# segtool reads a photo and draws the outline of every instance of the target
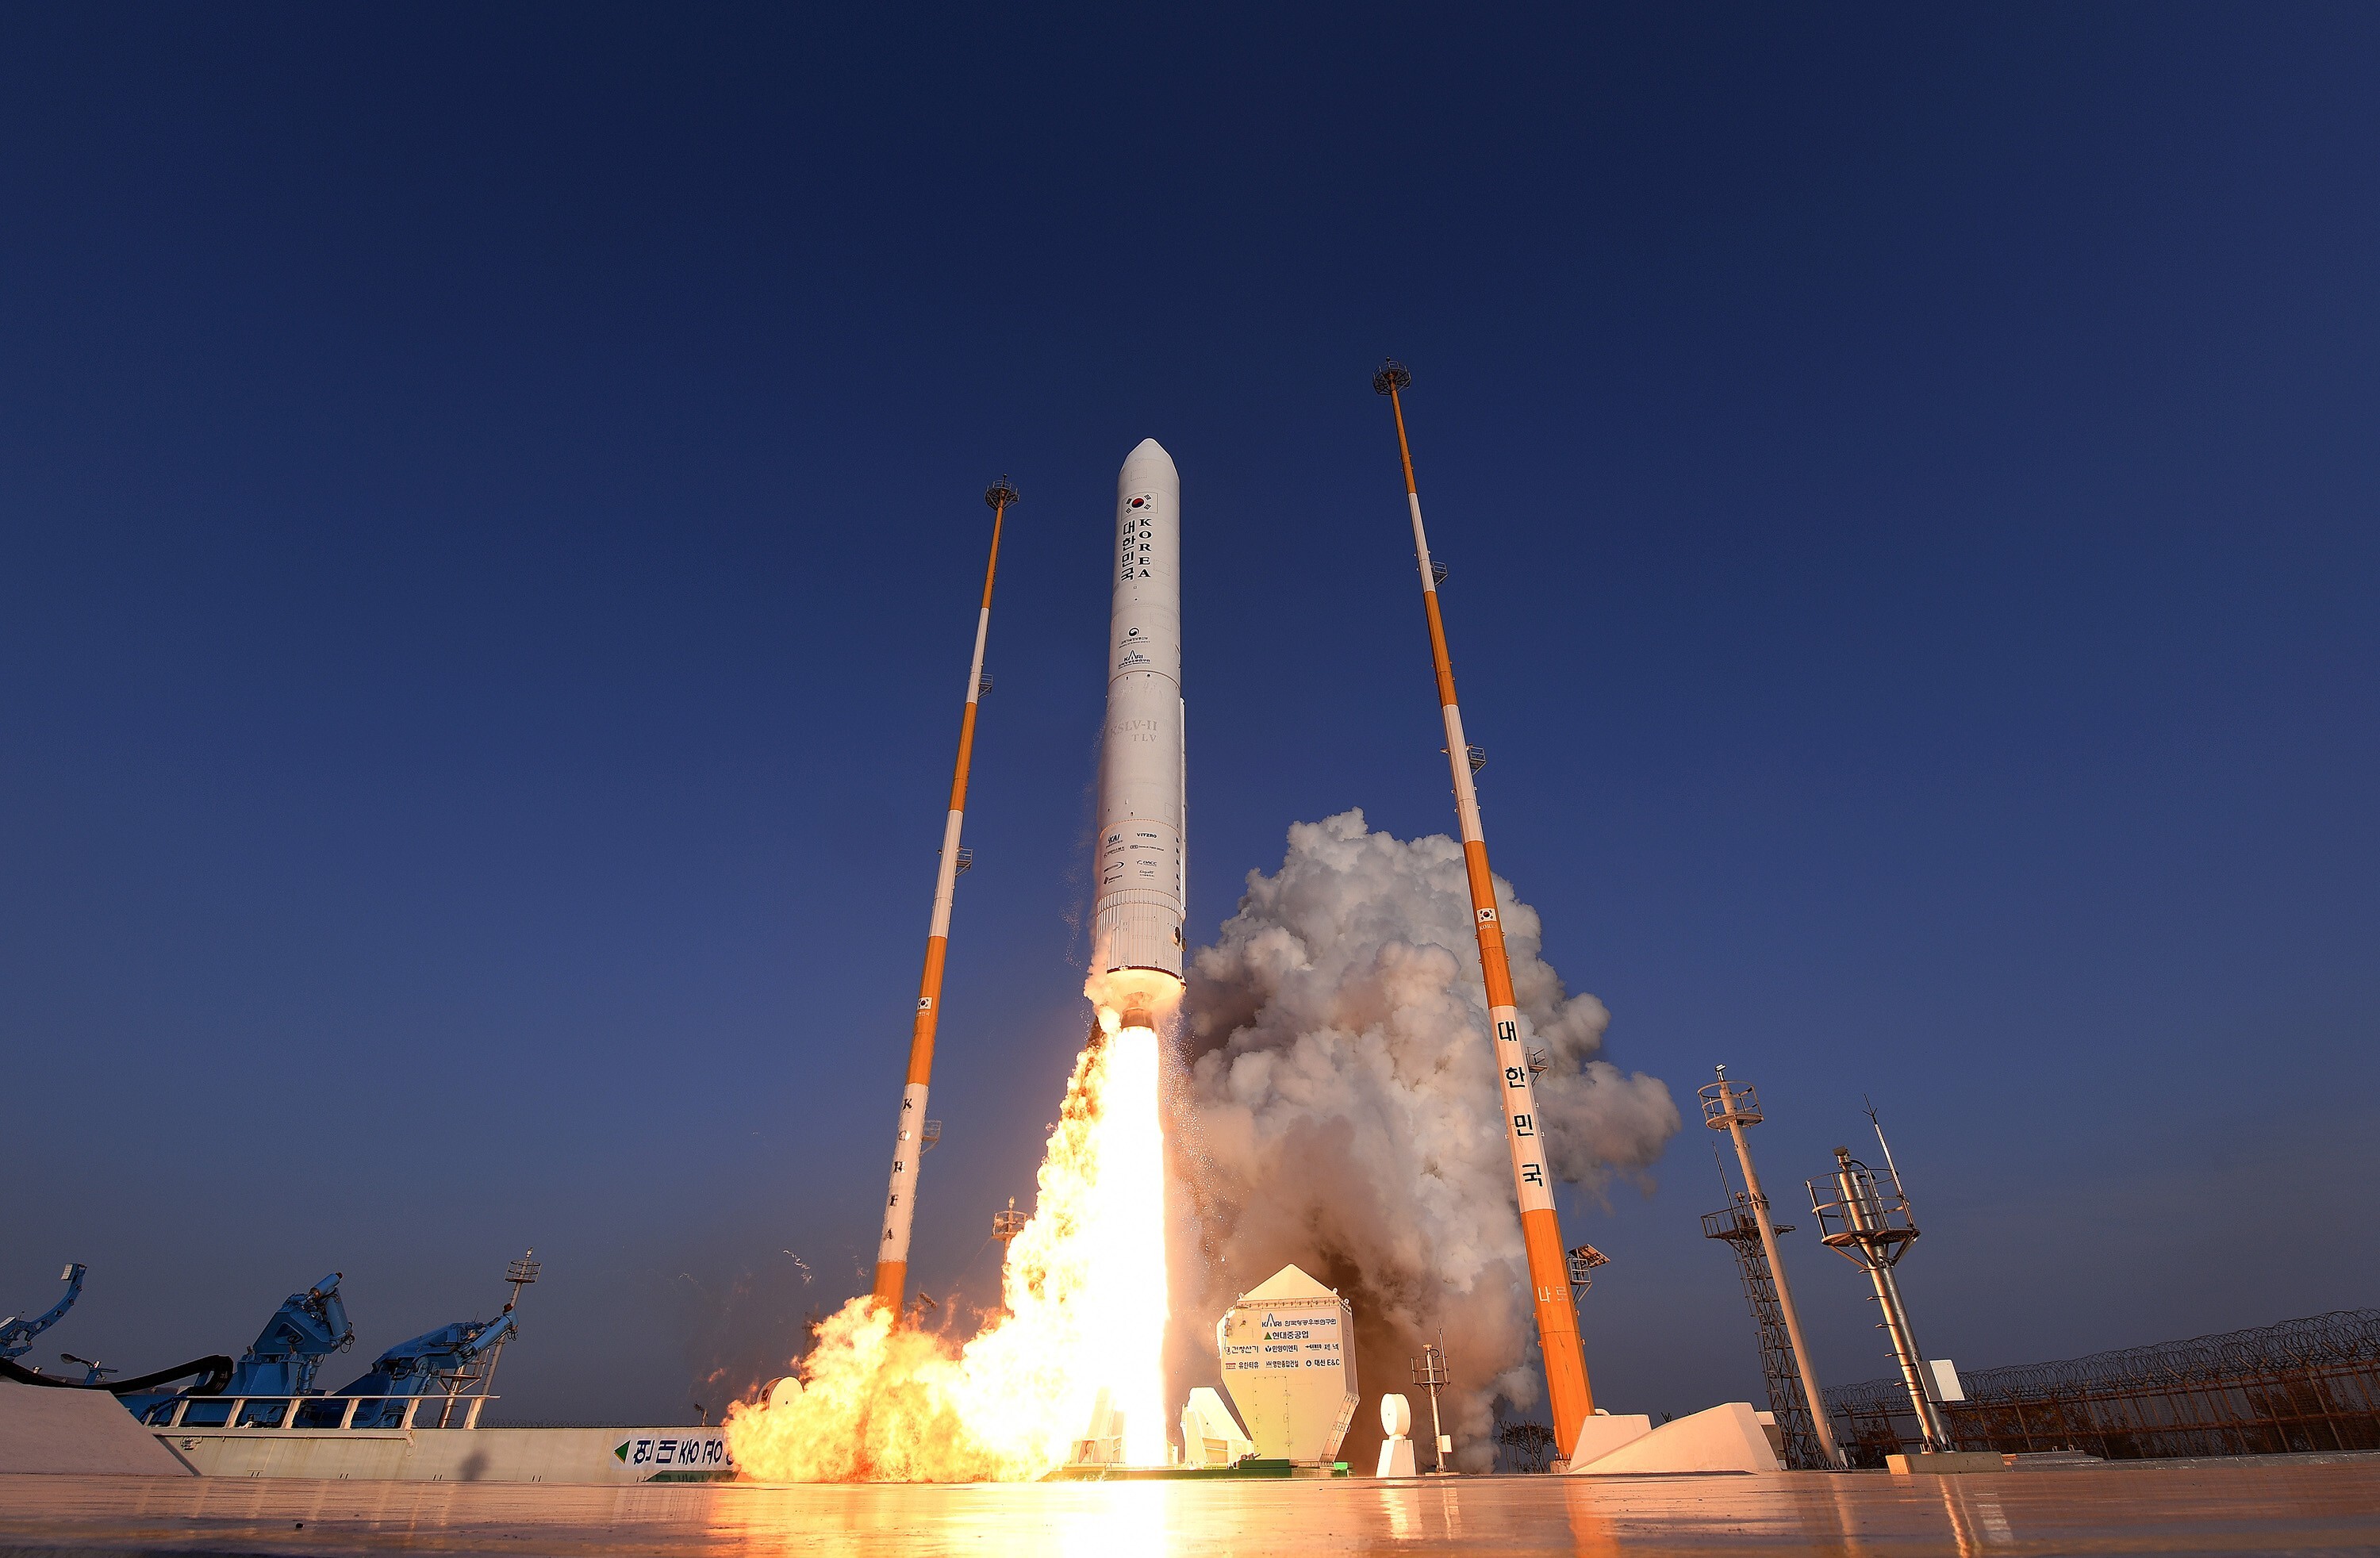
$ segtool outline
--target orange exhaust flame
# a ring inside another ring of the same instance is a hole
[[[1130,1027],[1098,989],[1102,1029],[1078,1056],[1057,1126],[1048,1139],[1034,1214],[1010,1245],[1002,1275],[1003,1303],[963,1345],[947,1336],[895,1326],[893,1315],[862,1295],[820,1325],[795,1381],[778,1385],[772,1400],[732,1406],[724,1425],[731,1454],[746,1476],[766,1481],[964,1481],[1035,1479],[1069,1461],[1102,1389],[1123,1416],[1122,1458],[1135,1465],[1164,1464],[1170,1454],[1162,1349],[1167,1315],[1158,1021],[1179,1002],[1181,986],[1169,979],[1171,992],[1135,992],[1131,1015],[1160,1014]]]

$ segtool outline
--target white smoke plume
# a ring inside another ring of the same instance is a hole
[[[1455,1379],[1440,1403],[1464,1469],[1490,1466],[1495,1398],[1528,1416],[1543,1400],[1524,1263],[1461,846],[1442,834],[1400,842],[1351,811],[1289,829],[1287,855],[1278,873],[1251,872],[1240,908],[1194,960],[1183,1039],[1188,1068],[1174,1099],[1187,1216],[1177,1216],[1176,1382],[1216,1379],[1212,1321],[1238,1295],[1294,1261],[1354,1304],[1359,1383],[1365,1401],[1342,1458],[1366,1464],[1379,1435],[1372,1405],[1384,1391],[1413,1394],[1406,1362],[1444,1327]],[[1593,994],[1572,994],[1541,955],[1541,919],[1500,876],[1495,885],[1526,1044],[1548,1053],[1536,1092],[1557,1175],[1599,1192],[1615,1174],[1641,1177],[1682,1124],[1664,1083],[1597,1058],[1609,1015]]]

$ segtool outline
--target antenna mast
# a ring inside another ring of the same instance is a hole
[[[1427,546],[1399,392],[1413,382],[1408,369],[1390,359],[1372,376],[1375,392],[1390,399],[1394,419],[1458,817],[1500,1082],[1500,1109],[1506,1129],[1556,1437],[1555,1455],[1566,1463],[1595,1405],[1578,1333],[1578,1314],[1561,1235],[1542,1124],[1535,1103],[1531,1059],[1519,1038],[1517,1007],[1485,839],[1474,775],[1485,759],[1465,740],[1438,593],[1438,578]]]
[[[1864,1111],[1870,1119],[1887,1162],[1888,1173],[1893,1181],[1896,1191],[1905,1195],[1889,1146],[1882,1130],[1877,1112],[1867,1096],[1864,1094],[1863,1101]]]
[[[908,1068],[896,1132],[896,1143],[873,1287],[873,1301],[897,1317],[903,1315],[909,1249],[921,1158],[929,1139],[940,1138],[939,1123],[927,1119],[928,1096],[956,875],[971,859],[962,860],[961,834],[978,702],[989,686],[983,666],[1004,510],[1020,497],[1005,476],[987,488],[983,497],[994,518],[937,877],[929,936],[914,1020]]]

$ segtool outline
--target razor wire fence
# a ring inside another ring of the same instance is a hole
[[[2105,1352],[2073,1359],[1983,1369],[1963,1376],[1964,1402],[1941,1404],[1958,1449],[2014,1453],[2076,1451],[2111,1459],[2380,1450],[2380,1309],[2351,1309],[2192,1339]],[[1842,1445],[1856,1465],[1881,1466],[1885,1455],[1923,1447],[1904,1382],[1897,1378],[1863,1382],[1826,1393]]]

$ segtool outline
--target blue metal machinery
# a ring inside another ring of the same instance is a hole
[[[128,1380],[107,1382],[104,1376],[116,1371],[95,1361],[64,1354],[63,1360],[83,1367],[83,1378],[77,1382],[18,1364],[14,1360],[30,1349],[33,1339],[62,1319],[79,1296],[87,1271],[86,1265],[76,1261],[66,1268],[60,1279],[68,1284],[67,1292],[48,1311],[30,1321],[12,1316],[0,1323],[0,1380],[46,1388],[104,1389],[121,1397],[133,1393],[154,1391],[182,1380],[195,1378],[200,1382],[189,1389],[191,1394],[219,1392],[231,1376],[234,1365],[227,1356],[214,1355]]]
[[[146,1418],[154,1408],[185,1395],[223,1397],[301,1396],[314,1394],[313,1379],[325,1357],[353,1346],[353,1332],[338,1287],[343,1273],[334,1272],[306,1290],[287,1296],[247,1351],[226,1369],[185,1390],[126,1388],[132,1385],[166,1383],[154,1379],[120,1383],[114,1388],[121,1402],[136,1415]]]
[[[522,1288],[536,1281],[540,1269],[531,1251],[508,1265],[506,1275],[513,1291],[494,1320],[455,1322],[418,1336],[382,1353],[365,1375],[333,1394],[339,1397],[360,1397],[349,1425],[358,1428],[394,1427],[407,1421],[409,1398],[443,1398],[437,1419],[443,1426],[477,1426],[477,1406],[468,1407],[462,1423],[448,1421],[458,1398],[485,1398],[491,1391],[494,1370],[504,1344],[517,1333],[516,1307]],[[416,1411],[409,1420],[424,1421]]]
[[[371,1398],[358,1405],[350,1425],[357,1428],[395,1427],[404,1419],[407,1398],[475,1396],[486,1394],[501,1347],[515,1334],[516,1324],[509,1303],[494,1321],[455,1322],[398,1345],[381,1355],[369,1372],[333,1395]]]
[[[67,1284],[66,1292],[49,1310],[29,1321],[14,1315],[0,1322],[0,1359],[14,1359],[30,1349],[33,1338],[55,1324],[72,1307],[81,1292],[87,1269],[84,1263],[72,1262],[63,1271],[60,1280]]]
[[[184,1392],[137,1388],[167,1382],[171,1376],[152,1376],[109,1387],[143,1421],[165,1422],[184,1397],[214,1397],[225,1403],[204,1412],[194,1403],[179,1420],[197,1426],[225,1423],[230,1403],[245,1400],[237,1426],[299,1427],[476,1426],[477,1406],[456,1409],[457,1399],[487,1396],[501,1349],[517,1332],[516,1309],[522,1288],[537,1280],[540,1267],[531,1251],[507,1267],[513,1293],[494,1320],[454,1322],[388,1348],[359,1379],[326,1395],[313,1382],[325,1358],[352,1347],[354,1335],[338,1286],[343,1274],[334,1272],[308,1289],[287,1297],[244,1355],[211,1378]],[[416,1397],[439,1400],[435,1412],[415,1405]]]
[[[337,1287],[343,1273],[334,1272],[305,1291],[287,1297],[236,1366],[225,1394],[237,1396],[262,1395],[291,1396],[313,1394],[313,1379],[324,1357],[353,1345],[354,1334]]]

